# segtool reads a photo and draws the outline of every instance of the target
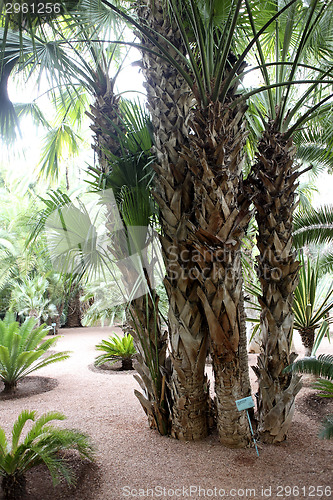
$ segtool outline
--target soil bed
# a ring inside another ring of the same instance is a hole
[[[28,376],[23,379],[19,381],[16,389],[13,394],[2,392],[4,389],[4,383],[0,380],[0,401],[17,399],[29,397],[33,395],[40,394],[50,391],[54,389],[58,386],[58,382],[56,379],[48,377],[32,376]]]
[[[97,355],[94,346],[113,332],[120,334],[120,328],[84,328],[72,330],[60,330],[62,337],[56,345],[57,350],[72,350],[73,354],[68,360],[44,368],[38,372],[38,377],[28,377],[35,380],[45,377],[57,380],[58,385],[47,392],[35,392],[24,398],[0,399],[0,424],[8,434],[17,415],[25,408],[35,410],[40,414],[52,410],[62,411],[68,418],[63,424],[71,428],[77,428],[90,435],[97,449],[96,465],[79,462],[75,455],[68,456],[78,475],[78,485],[76,490],[59,483],[53,490],[51,478],[42,466],[27,475],[28,495],[22,500],[120,500],[124,498],[159,498],[166,499],[191,498],[197,500],[204,498],[251,498],[290,499],[331,498],[328,487],[333,488],[333,476],[332,457],[333,441],[321,441],[317,436],[322,418],[332,411],[332,401],[320,401],[309,384],[302,388],[296,402],[296,411],[287,441],[278,446],[259,444],[259,458],[254,449],[236,450],[224,448],[219,444],[215,432],[202,442],[182,442],[160,436],[157,432],[149,429],[145,415],[132,390],[140,388],[132,375],[136,373],[111,371],[112,376],[106,376],[109,371],[89,369]],[[319,352],[333,353],[333,348],[325,342]],[[249,364],[254,365],[257,357],[253,353],[249,357]],[[254,376],[251,372],[254,394],[257,389]],[[211,376],[211,367],[207,367],[207,372]]]

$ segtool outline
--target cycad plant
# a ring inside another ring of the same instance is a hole
[[[286,372],[303,373],[312,374],[320,378],[315,382],[314,387],[319,390],[319,395],[328,398],[333,398],[333,355],[320,354],[316,360],[316,358],[310,358],[298,360],[284,370]],[[329,415],[323,423],[323,427],[320,434],[320,438],[333,439],[333,415]]]
[[[299,282],[295,292],[293,309],[295,314],[294,327],[300,334],[305,350],[305,356],[314,355],[319,346],[321,340],[325,335],[329,335],[329,325],[333,320],[329,315],[329,313],[333,307],[333,289],[331,285],[325,294],[324,284],[320,282],[319,265],[318,258],[315,263],[311,263],[311,259],[307,258],[307,263],[302,255],[301,260],[302,266],[299,275]]]
[[[5,386],[4,391],[10,393],[15,392],[18,382],[29,374],[50,364],[67,359],[69,356],[69,351],[58,352],[45,357],[44,356],[47,352],[57,341],[59,337],[53,337],[45,340],[46,335],[49,333],[49,328],[45,328],[45,325],[36,328],[36,319],[32,318],[26,319],[21,326],[16,322],[12,313],[7,313],[4,319],[0,321],[0,378],[4,383]]]
[[[58,483],[61,477],[65,479],[71,485],[75,484],[75,476],[66,459],[61,455],[64,450],[76,450],[82,458],[92,460],[94,455],[93,448],[86,435],[76,430],[64,429],[51,425],[50,422],[54,420],[61,421],[66,418],[63,414],[55,411],[44,414],[38,418],[36,411],[23,410],[13,425],[10,442],[6,437],[4,430],[0,426],[0,477],[2,477],[2,486],[6,500],[17,500],[25,494],[26,481],[25,476],[27,471],[41,464],[45,464],[51,474],[54,485]],[[33,425],[23,438],[22,433],[28,421],[32,421]]]
[[[137,351],[136,350],[133,343],[133,338],[131,334],[125,334],[121,339],[118,335],[114,334],[111,338],[111,335],[108,340],[102,340],[101,343],[96,345],[96,349],[105,353],[98,356],[95,361],[96,367],[108,362],[112,365],[121,359],[122,365],[122,370],[133,370],[133,359],[135,356]]]

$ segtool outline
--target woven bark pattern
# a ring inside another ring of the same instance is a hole
[[[201,284],[197,291],[203,307],[210,334],[211,350],[215,379],[216,404],[218,415],[218,426],[220,441],[227,446],[242,447],[249,444],[250,434],[246,414],[237,410],[235,400],[250,395],[250,389],[247,366],[246,333],[244,319],[241,258],[240,251],[241,240],[251,215],[248,202],[242,194],[242,151],[246,137],[243,118],[245,107],[234,110],[217,102],[195,112],[191,125],[195,133],[191,140],[191,149],[184,148],[184,156],[194,175],[195,209],[195,222],[188,222],[197,256],[198,278]]]
[[[90,106],[90,112],[86,112],[87,116],[91,119],[93,123],[90,127],[94,133],[94,142],[92,146],[98,157],[98,164],[101,171],[105,173],[109,173],[109,166],[111,161],[110,157],[110,153],[116,156],[122,156],[122,152],[119,141],[119,130],[126,132],[121,120],[119,110],[119,97],[114,95],[110,79],[108,79],[105,89],[101,88],[100,93],[96,98],[94,104]]]
[[[310,356],[311,354],[314,343],[315,335],[315,329],[312,327],[307,327],[309,328],[305,328],[298,330],[302,340],[302,342],[305,348],[305,356]]]
[[[207,435],[208,389],[204,368],[207,351],[207,329],[202,323],[202,317],[198,306],[199,300],[197,294],[198,281],[192,278],[190,272],[193,266],[192,257],[193,249],[188,240],[188,220],[193,216],[191,209],[193,202],[193,182],[185,160],[181,157],[180,152],[183,146],[188,144],[188,120],[193,100],[190,90],[180,74],[166,62],[147,52],[143,52],[143,61],[149,110],[151,114],[155,137],[155,151],[157,158],[154,195],[160,208],[163,235],[161,241],[167,272],[165,283],[169,299],[169,321],[170,353],[173,368],[170,384],[173,402],[172,413],[172,436],[183,440],[201,439]],[[137,11],[141,21],[169,40],[182,52],[183,48],[179,31],[163,9],[162,2],[143,1],[137,3]],[[142,43],[150,48],[150,43],[142,38]]]
[[[284,440],[292,420],[295,397],[300,388],[299,376],[283,374],[284,368],[294,361],[296,355],[290,352],[291,337],[293,328],[293,293],[297,285],[299,265],[292,247],[292,215],[296,207],[295,194],[299,173],[293,165],[295,150],[291,141],[285,140],[281,134],[277,132],[275,122],[271,122],[264,133],[259,145],[256,164],[251,175],[250,181],[252,185],[259,234],[257,243],[260,254],[257,260],[257,270],[262,290],[262,295],[259,300],[262,310],[261,317],[262,347],[255,370],[258,376],[259,384],[259,432],[263,441],[276,443]]]

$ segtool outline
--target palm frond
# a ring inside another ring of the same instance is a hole
[[[323,377],[329,380],[333,380],[333,355],[327,354],[322,354],[315,358],[306,358],[295,361],[293,364],[288,366],[285,370],[286,372],[303,373],[312,374],[319,377]]]
[[[310,243],[317,244],[330,242],[333,238],[333,207],[330,205],[325,205],[317,209],[310,208],[303,212],[297,213],[294,216],[293,239],[294,246],[297,248],[301,248],[305,245]]]
[[[58,180],[60,172],[60,162],[66,154],[72,156],[78,153],[80,148],[80,144],[82,140],[68,123],[62,123],[58,126],[51,129],[46,133],[40,163],[37,167],[37,169],[39,176],[53,180]]]

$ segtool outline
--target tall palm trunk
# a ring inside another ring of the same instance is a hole
[[[162,373],[165,368],[166,336],[161,327],[158,309],[159,296],[149,287],[149,282],[147,281],[149,293],[132,300],[129,305],[128,323],[138,351],[137,362],[137,370],[140,376],[136,378],[144,392],[134,391],[148,417],[150,425],[157,428],[161,434],[166,434],[168,430],[169,418],[165,396],[165,380]],[[93,148],[97,152],[99,169],[106,174],[112,169],[112,161],[111,154],[120,158],[123,154],[119,139],[119,131],[126,133],[121,117],[121,112],[119,108],[119,97],[113,93],[113,84],[105,74],[105,84],[100,86],[95,102],[88,115],[93,121],[91,128],[95,133],[95,140]],[[126,289],[130,283],[136,283],[137,275],[135,268],[130,266],[128,258],[124,266],[121,260],[128,256],[128,247],[126,241],[114,241],[113,247],[108,248],[115,258],[119,258],[118,266],[122,273],[122,278]],[[113,228],[113,209],[111,206],[106,227]]]
[[[124,127],[121,121],[119,110],[119,102],[120,98],[113,93],[113,84],[107,75],[105,75],[105,82],[99,86],[94,104],[90,106],[90,112],[86,112],[87,116],[92,120],[91,128],[95,134],[94,139],[94,143],[92,147],[96,153],[98,158],[98,168],[104,173],[108,173],[111,161],[110,154],[117,156],[122,155],[122,152],[118,138],[119,130],[124,131]]]
[[[295,151],[291,140],[287,140],[278,132],[276,122],[272,121],[267,126],[258,147],[257,161],[249,179],[253,192],[253,201],[255,205],[258,230],[257,244],[260,254],[257,259],[257,270],[263,294],[259,299],[262,310],[260,319],[262,338],[262,346],[255,371],[258,377],[259,387],[259,425],[258,430],[264,442],[275,443],[285,440],[295,407],[295,397],[300,388],[299,376],[283,373],[284,368],[293,362],[296,356],[290,350],[293,327],[293,293],[297,285],[299,265],[292,247],[292,222],[293,212],[296,207],[295,198],[295,191],[299,174],[293,166]]]
[[[172,436],[185,440],[201,439],[207,435],[208,399],[208,385],[204,370],[207,351],[207,329],[202,320],[197,292],[199,281],[191,276],[191,270],[197,266],[193,258],[193,246],[189,241],[188,221],[193,217],[193,182],[185,160],[180,156],[183,146],[188,144],[188,120],[193,99],[190,89],[180,74],[166,62],[143,50],[143,62],[148,104],[153,124],[157,159],[154,194],[160,209],[162,230],[163,234],[161,240],[166,269],[165,285],[169,299],[169,333],[172,368],[170,387],[172,394]],[[171,21],[161,1],[142,0],[137,3],[137,12],[141,22],[147,25],[173,43],[180,51],[184,53],[181,37],[178,29]],[[146,48],[153,48],[150,42],[138,34]],[[160,38],[159,43],[165,43],[168,51],[172,49]],[[174,50],[173,57],[180,59]]]
[[[242,193],[242,151],[246,138],[243,116],[247,107],[241,106],[232,111],[229,106],[216,102],[195,111],[191,125],[194,133],[191,139],[191,149],[185,148],[185,155],[194,176],[195,207],[195,222],[190,225],[193,232],[193,244],[197,253],[198,279],[201,285],[197,292],[202,304],[209,329],[212,359],[214,372],[219,437],[222,444],[232,447],[243,447],[249,444],[251,437],[246,414],[237,410],[235,401],[250,395],[246,343],[246,331],[243,310],[243,287],[240,247],[242,238],[250,218],[249,204]]]

